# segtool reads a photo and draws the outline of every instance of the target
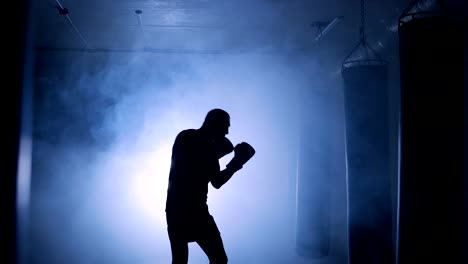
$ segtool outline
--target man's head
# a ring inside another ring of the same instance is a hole
[[[208,135],[214,139],[221,138],[229,133],[230,119],[229,114],[225,111],[221,109],[211,109],[207,114],[201,129],[205,131]]]

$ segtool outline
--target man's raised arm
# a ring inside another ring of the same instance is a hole
[[[233,175],[236,172],[242,168],[244,164],[254,156],[255,152],[254,148],[247,143],[243,142],[236,145],[234,149],[235,154],[231,161],[227,164],[225,169],[221,171],[211,179],[211,183],[214,188],[218,189],[226,183]]]

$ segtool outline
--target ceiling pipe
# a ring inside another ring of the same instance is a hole
[[[343,16],[339,16],[335,18],[330,22],[325,22],[321,24],[316,22],[316,24],[313,24],[319,28],[319,33],[315,39],[317,41],[318,41],[334,27],[343,19]]]
[[[84,48],[87,49],[89,46],[87,41],[83,36],[76,26],[74,24],[69,14],[69,13],[68,9],[63,6],[60,2],[59,0],[55,0],[56,4],[57,4],[56,7],[58,11],[58,13],[66,18],[68,22],[72,27],[79,37],[83,43],[84,44]]]
[[[423,17],[427,16],[442,15],[443,5],[442,1],[438,0],[413,0],[408,7],[404,10],[400,16],[399,21],[400,26],[405,23],[410,21],[416,17]]]
[[[137,15],[138,25],[142,34],[144,43],[144,48],[147,48],[148,46],[148,41],[144,29],[142,21],[142,15],[143,11],[141,10],[135,10],[135,14]]]

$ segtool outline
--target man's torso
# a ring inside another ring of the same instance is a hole
[[[166,205],[166,212],[189,215],[207,212],[207,203],[208,185],[212,176],[219,172],[219,165],[218,160],[214,154],[212,145],[198,130],[190,129],[180,132],[173,146]]]

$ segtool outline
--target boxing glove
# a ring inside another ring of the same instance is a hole
[[[227,138],[225,137],[220,140],[216,142],[215,143],[215,150],[217,158],[220,159],[226,155],[230,153],[234,150],[234,147],[230,140]]]
[[[249,144],[245,142],[236,145],[234,149],[234,153],[235,153],[233,158],[226,166],[227,168],[231,168],[237,171],[238,170],[242,168],[244,164],[248,162],[254,155],[255,153],[255,149]]]

